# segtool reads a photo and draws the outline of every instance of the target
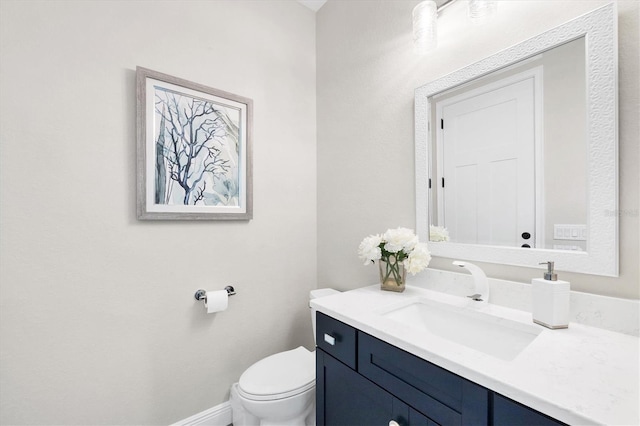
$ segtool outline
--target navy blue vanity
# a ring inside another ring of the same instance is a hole
[[[322,313],[317,311],[316,349],[316,381],[317,425],[337,426],[410,425],[503,425],[507,426],[558,425],[564,424],[476,384]]]

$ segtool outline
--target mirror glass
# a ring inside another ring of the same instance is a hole
[[[543,248],[565,250],[586,250],[587,196],[586,85],[585,37],[580,38],[430,97],[429,138],[431,190],[429,204],[430,224],[446,228],[451,242],[530,248]]]
[[[614,2],[418,88],[415,93],[416,230],[420,239],[429,240],[431,253],[436,256],[540,268],[537,263],[553,260],[558,270],[610,276],[618,276],[618,221],[617,116],[617,14]]]

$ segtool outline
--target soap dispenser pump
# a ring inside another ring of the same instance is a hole
[[[554,261],[547,261],[539,264],[547,264],[547,270],[544,274],[544,278],[532,279],[532,310],[533,322],[552,329],[557,329],[568,328],[570,311],[570,283],[566,281],[558,280],[557,275],[554,271]]]

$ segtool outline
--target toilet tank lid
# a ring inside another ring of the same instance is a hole
[[[319,289],[311,290],[310,293],[310,299],[313,299],[328,296],[341,293],[337,290],[330,288],[321,288]]]

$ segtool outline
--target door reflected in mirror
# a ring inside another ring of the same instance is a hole
[[[449,241],[456,243],[582,251],[587,248],[588,198],[588,161],[585,38],[582,37],[464,84],[430,96],[429,139],[430,178],[429,205],[430,223],[448,231]],[[439,236],[431,239],[442,241]]]

